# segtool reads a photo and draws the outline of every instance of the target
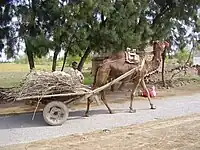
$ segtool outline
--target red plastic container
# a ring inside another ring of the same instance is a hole
[[[156,97],[156,93],[155,86],[154,86],[150,89],[148,89],[150,96],[151,97]],[[142,91],[142,96],[147,97],[147,92],[146,91]]]

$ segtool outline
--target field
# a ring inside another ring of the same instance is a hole
[[[0,63],[0,87],[6,88],[10,87],[17,86],[21,83],[20,82],[26,75],[29,71],[29,66],[26,64],[22,64],[4,63]],[[90,71],[85,69],[83,73],[85,77],[85,79],[84,83],[87,84],[91,84],[92,82],[92,76],[90,75]],[[36,69],[38,70],[42,70],[49,71],[51,70],[51,66],[49,65],[36,65]],[[85,67],[89,67],[92,65],[90,64],[86,64]],[[60,66],[59,67],[58,65],[57,70],[60,70]]]

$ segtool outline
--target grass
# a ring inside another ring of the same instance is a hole
[[[84,83],[84,84],[89,85],[91,85],[93,82],[93,76],[89,73],[91,72],[83,72],[84,78],[85,76]]]
[[[0,72],[0,87],[7,88],[11,87],[15,87],[19,85],[21,80],[24,78],[27,73],[25,72]]]
[[[29,66],[26,64],[22,64],[6,63],[0,63],[0,72],[29,72]],[[51,66],[49,65],[36,65],[36,69],[39,70],[51,70]]]
[[[26,75],[29,71],[29,66],[27,64],[23,64],[5,63],[0,63],[0,87],[7,88],[11,87],[15,87],[19,85],[22,80]],[[90,71],[86,70],[83,73],[85,78],[84,83],[84,84],[88,85],[92,84],[93,80],[93,78],[90,74]],[[36,65],[36,69],[38,70],[42,70],[49,71],[51,70],[51,65]],[[57,70],[61,69],[60,68],[60,66],[58,66]],[[88,68],[88,63],[87,66]]]

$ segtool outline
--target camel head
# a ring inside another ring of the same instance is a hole
[[[162,58],[162,55],[165,49],[169,47],[169,43],[165,41],[164,42],[158,41],[153,41],[153,54],[155,59],[160,62]]]

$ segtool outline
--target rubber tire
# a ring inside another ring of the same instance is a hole
[[[69,111],[67,107],[63,102],[57,101],[53,101],[51,102],[50,102],[44,107],[43,112],[43,117],[46,123],[52,126],[56,126],[61,125],[66,121],[69,115]],[[62,109],[64,113],[64,115],[62,119],[58,122],[51,121],[51,119],[48,119],[49,113],[48,113],[52,107],[58,107]]]

